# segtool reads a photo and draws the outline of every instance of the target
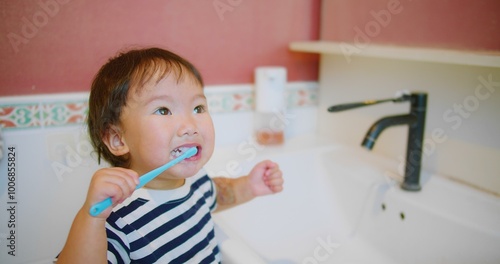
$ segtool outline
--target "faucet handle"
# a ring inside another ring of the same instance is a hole
[[[328,108],[328,112],[337,112],[351,109],[366,106],[383,103],[386,102],[402,102],[410,100],[411,96],[410,94],[404,93],[401,96],[394,98],[379,100],[368,100],[361,102],[342,104],[331,106]]]
[[[396,92],[395,97],[393,102],[400,102],[409,101],[411,98],[411,93],[407,90],[401,90]]]

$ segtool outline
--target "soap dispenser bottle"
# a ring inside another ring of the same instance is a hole
[[[285,124],[280,116],[283,116],[286,109],[285,98],[285,87],[287,79],[287,75],[286,68],[282,67],[259,67],[255,69],[255,99],[256,97],[254,124],[257,142],[262,145],[276,145],[284,143],[284,134]]]

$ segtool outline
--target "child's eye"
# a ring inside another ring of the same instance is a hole
[[[170,115],[172,114],[170,110],[168,108],[162,107],[158,109],[154,112],[154,114],[161,115]]]
[[[203,105],[198,105],[200,106],[196,106],[193,111],[193,112],[198,114],[203,113],[207,112],[206,111],[205,106]]]

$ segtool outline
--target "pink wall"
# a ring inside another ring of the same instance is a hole
[[[88,91],[92,77],[103,63],[120,49],[137,46],[159,46],[177,52],[191,61],[201,70],[207,85],[243,83],[252,83],[254,67],[266,65],[282,65],[288,68],[289,81],[317,80],[318,68],[318,55],[290,52],[288,48],[289,42],[300,40],[317,40],[319,36],[320,0],[204,0],[150,0],[146,1],[126,0],[95,1],[75,0],[40,0],[36,1],[1,1],[2,15],[0,19],[0,56],[2,60],[0,67],[0,96],[83,91]]]
[[[323,0],[322,6],[321,39],[348,42],[357,42],[362,43],[367,39],[369,43],[377,43],[396,44],[410,46],[437,47],[444,48],[478,50],[493,50],[500,51],[500,0],[361,0]],[[366,38],[361,37],[364,33]]]

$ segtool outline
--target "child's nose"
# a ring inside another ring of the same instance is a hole
[[[184,136],[186,135],[191,136],[197,134],[198,132],[196,121],[194,117],[189,115],[179,118],[179,123],[178,136]]]

